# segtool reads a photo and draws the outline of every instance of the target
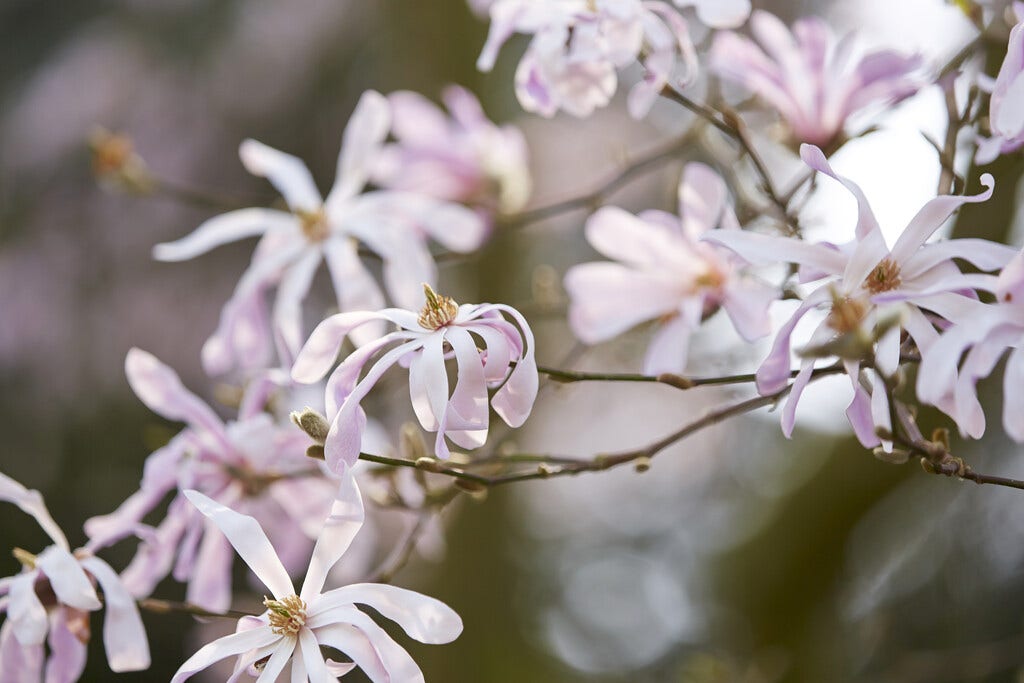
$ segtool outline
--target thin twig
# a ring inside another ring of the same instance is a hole
[[[247,616],[257,616],[248,612],[232,610],[226,610],[222,612],[214,612],[192,603],[146,598],[138,601],[138,607],[151,612],[164,614],[171,613],[183,613],[201,617],[224,618],[238,619]]]

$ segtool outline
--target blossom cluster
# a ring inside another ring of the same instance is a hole
[[[340,562],[347,554],[348,574],[371,576],[353,551],[385,507],[363,504],[375,478],[361,460],[389,461],[422,473],[468,463],[489,441],[492,410],[511,429],[525,424],[540,390],[537,339],[521,309],[505,303],[457,303],[439,283],[437,252],[471,255],[529,203],[531,185],[526,138],[516,127],[493,124],[470,91],[454,86],[443,92],[444,110],[414,91],[362,94],[344,130],[333,187],[323,196],[302,160],[251,139],[240,143],[241,163],[281,193],[279,208],[243,208],[210,218],[185,237],[153,247],[158,261],[188,261],[230,242],[257,237],[252,257],[201,353],[205,373],[241,387],[230,420],[187,388],[174,370],[140,348],[128,352],[124,366],[130,388],[151,411],[184,427],[146,459],[139,488],[114,511],[85,521],[87,544],[74,551],[38,494],[0,473],[0,498],[32,515],[54,543],[37,553],[14,549],[22,572],[0,581],[0,681],[75,681],[84,669],[90,613],[103,610],[107,660],[112,671],[144,670],[151,661],[138,607],[168,575],[187,585],[186,600],[205,614],[228,612],[234,593],[234,550],[269,593],[262,612],[239,618],[234,633],[206,644],[183,663],[172,681],[183,681],[222,660],[233,659],[232,682],[247,674],[260,680],[332,681],[358,667],[373,681],[419,681],[424,675],[402,646],[357,605],[368,606],[420,642],[443,645],[459,637],[463,621],[437,599],[382,583],[342,581]],[[965,437],[979,438],[987,425],[976,387],[1005,356],[1003,425],[1008,436],[1024,442],[1024,251],[977,237],[937,239],[947,221],[965,206],[990,200],[998,180],[990,172],[962,178],[949,160],[951,181],[926,202],[890,244],[862,188],[834,170],[831,156],[849,140],[851,117],[900,102],[927,88],[948,87],[948,77],[918,55],[885,49],[859,53],[852,34],[838,40],[823,20],[809,16],[788,27],[746,0],[496,0],[474,4],[491,22],[477,67],[492,70],[505,43],[516,33],[531,36],[515,73],[515,91],[524,109],[548,117],[562,111],[581,118],[609,104],[628,66],[638,64],[644,75],[630,89],[626,107],[638,119],[663,95],[685,102],[731,136],[752,167],[683,153],[674,212],[601,206],[582,225],[586,240],[604,260],[575,264],[564,275],[568,327],[585,345],[604,343],[645,322],[656,328],[639,367],[645,377],[685,386],[692,338],[710,319],[723,316],[743,341],[768,347],[751,379],[761,396],[782,401],[781,430],[789,438],[805,388],[821,373],[846,374],[851,397],[846,413],[854,436],[883,455],[916,445],[901,418],[912,401],[933,405],[951,418]],[[856,203],[855,227],[844,241],[812,241],[803,236],[793,193],[780,198],[744,131],[743,118],[724,101],[702,108],[682,93],[705,75],[732,83],[777,114],[785,130],[779,141],[797,149],[804,179],[795,190],[811,195],[821,175],[843,186]],[[987,119],[967,106],[979,165],[1024,145],[1024,3],[1017,3],[1006,58],[994,82],[957,65],[952,76],[989,95]],[[402,458],[385,458],[376,432],[390,416],[370,399],[396,365],[407,370],[410,446]],[[337,309],[315,311],[319,324],[308,326],[315,276],[325,263]],[[126,540],[138,543],[131,563],[118,573],[96,554]],[[752,170],[765,201],[751,212],[742,197],[746,170]],[[689,28],[694,18],[711,33],[706,65]],[[914,400],[900,393],[915,366]],[[952,194],[957,179],[985,190]],[[780,326],[770,314],[793,306]],[[412,506],[396,485],[388,495]],[[798,330],[806,319],[812,328],[801,343]],[[420,430],[435,435],[429,451]]]

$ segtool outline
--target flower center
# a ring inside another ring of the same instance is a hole
[[[898,264],[890,258],[886,257],[881,261],[867,277],[863,284],[864,289],[873,294],[877,294],[895,289],[901,285],[900,268]]]
[[[322,207],[314,211],[296,210],[295,215],[299,218],[302,231],[305,236],[309,241],[314,243],[321,242],[329,236],[330,231],[325,212]]]
[[[863,300],[845,297],[835,299],[827,319],[828,326],[840,334],[848,334],[858,329],[867,312],[867,305]]]
[[[458,313],[458,305],[452,298],[438,294],[427,284],[423,284],[426,302],[417,319],[418,323],[425,329],[436,330],[452,322]]]
[[[307,605],[298,595],[291,595],[279,601],[265,598],[263,604],[268,608],[270,627],[274,633],[287,636],[295,636],[305,624],[307,616],[306,611]]]

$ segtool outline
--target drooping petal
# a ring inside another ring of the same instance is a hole
[[[781,425],[783,433],[787,438],[791,438],[795,426],[796,410],[800,399],[804,390],[812,377],[813,373],[814,365],[813,361],[805,361],[802,365],[800,370],[792,384],[792,388],[784,406],[781,419]]]
[[[835,173],[824,154],[818,147],[806,143],[801,145],[800,150],[801,159],[810,167],[833,178],[842,184],[856,199],[858,206],[858,219],[856,229],[857,240],[863,240],[873,233],[881,233],[880,228],[872,210],[860,187],[855,183]]]
[[[310,683],[336,683],[337,679],[330,672],[323,657],[316,637],[310,629],[305,628],[300,630],[298,635],[301,658],[306,671],[306,678],[301,679],[305,682],[307,677]]]
[[[371,607],[385,617],[395,622],[411,637],[422,643],[433,644],[442,644],[454,641],[462,633],[463,625],[459,615],[443,602],[416,592],[386,584],[353,584],[329,591],[321,597],[316,614],[326,617],[328,612],[349,604],[362,604]]]
[[[295,156],[280,151],[252,139],[247,139],[240,144],[239,154],[245,168],[254,175],[267,178],[279,192],[293,211],[316,212],[322,207],[322,198],[305,163]]]
[[[186,680],[196,673],[205,669],[226,658],[239,655],[253,649],[264,647],[276,641],[285,641],[283,637],[273,632],[268,625],[261,627],[234,633],[216,640],[204,646],[183,663],[172,678],[170,683],[180,683]]]
[[[38,572],[33,571],[17,575],[10,584],[7,612],[7,622],[13,626],[14,634],[21,645],[26,647],[40,645],[45,641],[48,625],[48,621],[46,611],[35,591],[35,582]]]
[[[274,307],[275,332],[279,336],[288,355],[294,355],[301,346],[303,333],[302,320],[302,305],[321,262],[321,254],[315,250],[309,250],[287,270],[279,285]]]
[[[457,327],[450,327],[445,337],[453,349],[457,363],[458,379],[449,401],[448,431],[451,438],[465,448],[475,448],[481,446],[486,441],[489,416],[487,387],[481,358],[475,342],[467,330]],[[456,424],[452,419],[452,412],[459,418]],[[460,443],[461,438],[467,443]]]
[[[523,424],[531,412],[538,392],[539,380],[535,356],[535,340],[531,329],[524,316],[512,307],[501,304],[493,305],[493,310],[499,310],[513,318],[520,329],[525,345],[525,349],[505,384],[496,392],[491,401],[492,408],[510,427],[517,428]],[[486,306],[482,312],[489,310]]]
[[[777,392],[784,388],[789,379],[791,364],[791,338],[796,326],[805,314],[827,299],[830,293],[827,287],[821,287],[806,298],[789,319],[778,331],[769,353],[756,372],[756,381],[758,390],[761,395],[769,395]]]
[[[642,373],[654,375],[664,373],[673,373],[680,374],[684,372],[688,355],[690,337],[694,331],[693,316],[680,313],[659,325],[649,344],[644,357]]]
[[[377,339],[360,346],[347,356],[330,375],[326,386],[325,405],[328,419],[332,419],[358,382],[359,376],[367,362],[382,349],[397,341],[404,342],[419,336],[416,332],[401,331],[387,334]]]
[[[23,645],[15,633],[16,627],[12,619],[7,619],[0,626],[0,683],[39,683],[43,675],[44,659],[44,647],[42,641],[29,645]]]
[[[284,669],[292,658],[297,644],[297,639],[292,636],[286,636],[277,644],[262,670],[256,683],[276,683]]]
[[[214,501],[195,490],[185,490],[184,495],[197,509],[214,523],[224,534],[243,560],[272,592],[275,598],[281,599],[295,593],[291,580],[258,522],[252,517],[240,514]]]
[[[279,210],[260,208],[245,208],[216,216],[201,224],[190,234],[176,241],[156,245],[153,250],[153,256],[156,260],[173,262],[188,260],[205,253],[221,245],[262,234],[271,230],[286,230],[298,220],[294,215]]]
[[[69,611],[61,606],[51,611],[48,642],[50,655],[46,663],[44,683],[76,683],[84,670],[87,656],[87,647],[69,627],[67,620]],[[0,655],[0,671],[19,664],[5,662]],[[0,681],[8,680],[0,673]]]
[[[333,568],[348,549],[353,539],[363,525],[364,515],[364,508],[361,496],[352,471],[345,471],[339,489],[316,543],[302,587],[300,597],[308,602],[320,593],[329,571]]]
[[[145,630],[135,601],[122,584],[120,578],[107,563],[94,556],[82,560],[82,565],[98,580],[103,592],[105,607],[103,634],[108,663],[111,670],[115,672],[138,671],[147,669],[150,665],[150,652]]]
[[[424,683],[424,677],[419,667],[405,649],[392,639],[390,635],[379,626],[368,616],[356,610],[348,619],[350,623],[363,632],[376,652],[389,676],[388,680],[412,683]]]
[[[98,610],[102,606],[88,577],[77,559],[68,551],[58,546],[50,546],[37,556],[36,565],[48,578],[57,598],[62,603],[86,611]]]
[[[35,519],[40,526],[55,543],[65,549],[71,549],[65,536],[46,508],[42,495],[36,490],[29,490],[15,480],[0,472],[0,499],[15,505]]]
[[[308,384],[319,381],[330,369],[337,359],[344,338],[357,328],[371,321],[384,319],[380,313],[368,311],[343,312],[332,316],[317,325],[296,357],[291,373],[292,379],[297,382]]]
[[[336,649],[344,653],[353,660],[367,677],[374,683],[392,683],[389,673],[385,668],[380,656],[367,635],[348,623],[331,623],[316,627],[315,633],[319,643]]]

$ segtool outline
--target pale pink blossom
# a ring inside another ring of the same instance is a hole
[[[578,117],[587,116],[596,109],[607,105],[617,88],[618,70],[638,60],[643,63],[646,77],[632,89],[629,98],[630,113],[637,119],[647,114],[658,93],[674,76],[680,60],[684,71],[679,80],[683,85],[696,77],[697,59],[686,21],[670,3],[656,0],[498,0],[490,6],[491,31],[476,66],[485,72],[492,69],[502,45],[515,33],[531,34],[533,38],[516,71],[515,82],[518,99],[526,110],[549,117],[561,110]],[[687,0],[676,3],[682,6],[695,6],[700,19],[714,27],[737,26],[745,20],[750,9],[748,0]]]
[[[1009,436],[1019,442],[1024,441],[1024,252],[1021,252],[1005,267],[993,285],[986,288],[996,294],[997,303],[989,305],[978,303],[967,311],[933,344],[933,352],[923,360],[918,374],[917,391],[920,400],[937,405],[954,419],[963,435],[979,439],[984,433],[986,425],[984,411],[977,397],[976,382],[992,373],[999,360],[1006,354],[1003,394],[1003,426]]]
[[[263,409],[263,402],[244,399],[237,421],[225,422],[206,404],[183,386],[176,373],[150,354],[133,348],[126,357],[126,373],[134,392],[151,409],[169,420],[185,422],[187,427],[164,446],[147,457],[140,489],[111,514],[87,520],[84,528],[95,546],[106,546],[133,534],[143,541],[122,577],[134,596],[147,596],[169,572],[179,581],[188,581],[187,600],[217,612],[230,605],[232,564],[230,549],[219,534],[208,534],[208,527],[180,494],[189,487],[258,517],[278,544],[291,572],[299,571],[335,493],[336,484],[305,453],[310,438],[292,424],[280,424]],[[172,496],[166,515],[154,529],[142,523],[144,518],[167,497]]]
[[[298,355],[291,375],[296,382],[310,383],[319,380],[332,368],[343,340],[361,326],[379,321],[393,322],[399,329],[355,350],[333,371],[327,384],[326,405],[331,425],[325,444],[328,467],[337,472],[353,464],[358,457],[366,418],[359,404],[388,368],[398,363],[408,367],[411,400],[417,418],[424,430],[437,433],[434,446],[436,456],[446,458],[449,452],[445,437],[467,450],[479,447],[486,441],[489,423],[488,388],[498,387],[489,405],[512,428],[522,425],[530,413],[538,387],[533,333],[522,314],[505,304],[457,304],[450,298],[437,295],[425,286],[427,302],[420,314],[402,309],[337,314],[320,323]],[[450,393],[446,361],[454,357],[457,367],[457,382]],[[362,370],[377,352],[390,347],[360,380]],[[478,341],[487,351],[478,349]]]
[[[1019,23],[1011,29],[1006,55],[991,90],[989,110],[989,126],[992,134],[990,138],[980,140],[975,159],[978,164],[991,163],[999,156],[1019,149],[1024,143],[1024,3],[1014,2],[1013,8]]]
[[[77,681],[85,667],[90,631],[90,611],[105,610],[103,636],[109,668],[115,672],[146,670],[150,665],[150,653],[145,631],[134,599],[122,584],[116,572],[89,547],[72,552],[66,537],[49,513],[39,492],[28,489],[0,472],[0,500],[13,503],[35,519],[54,543],[36,555],[17,549],[14,555],[25,565],[20,574],[0,580],[0,611],[8,615],[0,630],[0,683],[70,683]],[[102,604],[95,590],[95,582],[102,588]],[[49,648],[49,657],[45,653],[45,643]]]
[[[184,492],[191,503],[217,527],[274,596],[263,601],[268,608],[262,615],[240,619],[235,633],[206,644],[181,666],[171,681],[178,683],[228,657],[237,657],[233,681],[246,672],[259,676],[259,681],[274,681],[289,668],[291,682],[328,683],[358,667],[373,683],[423,682],[423,674],[408,653],[356,605],[365,605],[398,624],[413,639],[430,644],[451,643],[462,631],[462,621],[451,608],[437,600],[409,590],[382,584],[353,584],[323,592],[328,572],[342,558],[361,526],[364,512],[361,497],[349,471],[343,478],[337,497],[318,537],[301,589],[298,593],[260,524],[192,490]],[[353,660],[349,664],[325,659],[321,646],[339,650]]]
[[[819,148],[806,144],[801,147],[801,157],[812,168],[841,182],[858,200],[858,216],[855,238],[847,244],[809,243],[802,240],[737,231],[712,231],[703,238],[728,247],[753,264],[791,263],[800,265],[800,282],[819,282],[778,332],[769,353],[756,373],[758,390],[765,395],[784,389],[791,375],[791,337],[798,322],[811,310],[828,310],[830,315],[812,332],[810,347],[826,348],[837,339],[857,335],[873,347],[874,365],[864,373],[871,381],[870,390],[861,380],[862,363],[859,357],[841,357],[855,394],[846,413],[858,438],[867,448],[880,444],[875,428],[891,429],[888,398],[879,376],[891,377],[900,363],[901,329],[906,331],[926,358],[937,336],[934,321],[955,319],[975,302],[967,295],[972,288],[985,286],[994,276],[963,274],[951,259],[963,259],[984,270],[996,270],[1012,259],[1014,249],[981,239],[960,239],[925,243],[952,213],[964,204],[985,201],[992,195],[993,177],[985,173],[980,180],[988,189],[976,196],[940,196],[923,205],[890,249],[863,193],[856,184],[835,174]],[[813,371],[815,357],[804,357],[782,414],[782,429],[788,437],[794,428],[796,407]],[[874,341],[875,326],[895,318],[899,321]]]
[[[390,298],[399,305],[412,305],[418,295],[419,283],[436,281],[436,265],[427,246],[430,237],[452,251],[468,252],[477,248],[487,234],[481,217],[465,207],[423,195],[396,191],[362,192],[390,127],[390,108],[384,96],[369,90],[360,100],[345,131],[334,187],[323,199],[304,163],[299,159],[252,140],[243,141],[240,150],[241,161],[252,174],[268,178],[288,204],[288,211],[265,208],[248,208],[213,217],[181,240],[156,246],[153,256],[164,261],[188,260],[228,242],[262,234],[251,263],[223,311],[218,328],[203,348],[203,364],[210,374],[221,374],[237,366],[248,369],[266,366],[262,298],[265,291],[276,286],[272,329],[283,358],[289,359],[303,339],[302,304],[320,264],[325,261],[342,311],[376,309],[385,305],[383,292],[360,259],[360,243],[384,259],[383,278]],[[372,338],[377,331],[368,327],[357,337],[361,344]]]
[[[586,225],[586,239],[598,251],[615,261],[581,264],[568,270],[564,283],[570,297],[569,322],[577,337],[589,344],[605,341],[644,321],[659,320],[659,327],[648,349],[643,368],[645,373],[682,372],[685,368],[689,338],[706,317],[723,307],[740,334],[750,342],[771,332],[768,307],[779,291],[743,273],[741,260],[722,248],[699,239],[717,226],[726,231],[740,228],[729,204],[725,183],[711,168],[699,163],[687,164],[678,191],[679,217],[660,211],[646,211],[636,216],[616,207],[604,207],[592,215]]]
[[[769,12],[758,10],[751,15],[750,26],[757,43],[735,32],[724,32],[715,36],[710,55],[710,69],[723,78],[738,83],[759,96],[779,112],[797,141],[826,146],[840,135],[848,117],[872,104],[883,105],[901,100],[916,92],[926,82],[916,74],[922,64],[921,57],[904,55],[891,50],[876,50],[857,56],[853,33],[837,40],[825,21],[815,17],[800,18],[793,26],[792,32],[776,17]]]
[[[444,200],[476,206],[490,212],[496,209],[504,213],[519,211],[529,199],[531,187],[526,141],[521,132],[513,126],[497,126],[487,118],[476,97],[467,90],[458,86],[450,86],[443,91],[443,100],[449,115],[422,95],[411,91],[399,91],[388,96],[392,114],[391,131],[397,142],[381,149],[372,177],[377,184],[391,189],[418,193]]]

